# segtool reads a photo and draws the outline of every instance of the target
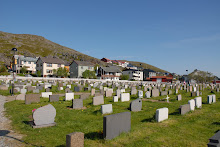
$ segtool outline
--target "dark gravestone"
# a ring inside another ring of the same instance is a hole
[[[106,139],[112,139],[116,137],[122,133],[125,132],[125,133],[130,131],[131,127],[131,112],[123,112],[121,113],[114,114],[112,115],[104,116],[103,119],[103,137]]]
[[[77,92],[81,91],[80,90],[80,89],[77,85],[75,88],[74,86],[74,91]]]
[[[191,92],[191,97],[192,97],[196,96],[196,92]]]
[[[83,108],[83,99],[73,99],[73,109],[79,109]]]
[[[49,101],[52,102],[58,102],[59,100],[59,95],[49,95]]]
[[[86,88],[85,86],[84,91],[88,91],[89,90],[87,86]]]
[[[39,128],[53,126],[57,124],[54,122],[56,114],[56,109],[50,104],[47,105],[42,107],[41,107],[37,109],[33,112],[33,115],[34,123],[32,127],[35,128]]]
[[[80,132],[73,132],[73,133],[66,135],[66,147],[84,147],[84,133]]]
[[[219,130],[216,134],[209,139],[210,142],[206,145],[208,145],[208,147],[219,147],[220,145],[220,132]]]
[[[133,100],[130,104],[130,110],[133,111],[138,112],[136,111],[141,111],[142,107],[142,100],[140,99],[135,99],[137,100]]]
[[[40,102],[40,94],[26,94],[25,97],[25,104],[32,104],[30,103],[37,102],[35,103]]]
[[[36,89],[43,90],[43,86],[36,86]]]
[[[35,88],[31,86],[28,86],[27,88],[27,92],[30,92],[34,90]]]
[[[184,104],[186,105],[181,105],[179,109],[181,115],[183,115],[189,112],[190,112],[190,104]]]

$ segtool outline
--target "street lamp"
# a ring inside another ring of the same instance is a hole
[[[13,77],[12,88],[12,92],[11,90],[12,94],[11,92],[12,97],[14,94],[14,85],[15,77],[14,73],[15,69],[15,53],[17,50],[17,48],[12,48],[12,50],[10,50],[14,52],[13,64],[12,69],[13,67]]]

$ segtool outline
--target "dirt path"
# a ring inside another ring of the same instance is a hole
[[[24,147],[25,145],[21,139],[22,139],[22,135],[15,133],[12,129],[11,124],[10,126],[11,121],[6,117],[5,116],[5,112],[4,114],[5,109],[4,108],[4,104],[8,101],[14,100],[16,98],[14,97],[9,97],[1,96],[0,94],[0,147]]]

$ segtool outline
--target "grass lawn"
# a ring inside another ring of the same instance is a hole
[[[182,101],[177,101],[175,94],[169,96],[170,98],[170,103],[162,102],[161,101],[155,102],[147,101],[144,97],[142,111],[138,112],[131,112],[131,129],[130,133],[124,133],[112,140],[104,140],[102,136],[103,124],[103,116],[100,111],[101,106],[92,106],[92,97],[84,101],[84,105],[88,109],[80,110],[76,110],[68,109],[72,101],[63,101],[63,97],[60,97],[60,102],[50,102],[56,108],[57,114],[55,120],[58,126],[46,128],[34,129],[26,122],[31,121],[32,110],[40,107],[49,104],[48,99],[42,97],[40,103],[36,103],[29,105],[25,105],[24,101],[14,101],[6,103],[5,106],[8,117],[12,120],[12,124],[15,130],[25,135],[23,140],[30,145],[45,146],[65,146],[66,142],[66,135],[73,132],[83,132],[85,135],[85,146],[139,146],[137,147],[146,146],[206,146],[210,137],[214,135],[217,130],[220,130],[220,93],[216,94],[217,103],[211,104],[206,104],[207,100],[207,95],[211,94],[209,90],[206,89],[203,93],[202,97],[203,101],[202,109],[194,109],[196,110],[182,116],[178,114],[178,109],[180,105],[187,104],[190,99],[194,98],[184,91],[179,90],[179,93],[182,94]],[[127,111],[131,102],[113,102],[112,98],[105,98],[105,104],[113,104],[113,114]],[[157,108],[167,107],[169,110],[169,119],[159,123],[155,122],[154,116]],[[167,97],[165,96],[160,96],[149,100],[157,100]],[[136,99],[136,97],[132,95],[131,100]],[[78,99],[78,96],[74,97]]]

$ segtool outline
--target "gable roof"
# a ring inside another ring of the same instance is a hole
[[[116,66],[109,66],[107,67],[99,67],[101,68],[106,72],[120,73],[123,72]]]
[[[45,58],[47,57],[41,57],[38,59],[40,59],[45,63],[59,64],[64,64],[64,61],[58,58],[53,58],[49,57]]]
[[[72,62],[74,62],[80,66],[94,66],[94,64],[90,62],[84,61],[79,61],[75,60]],[[72,64],[72,63],[71,62],[71,64]]]

